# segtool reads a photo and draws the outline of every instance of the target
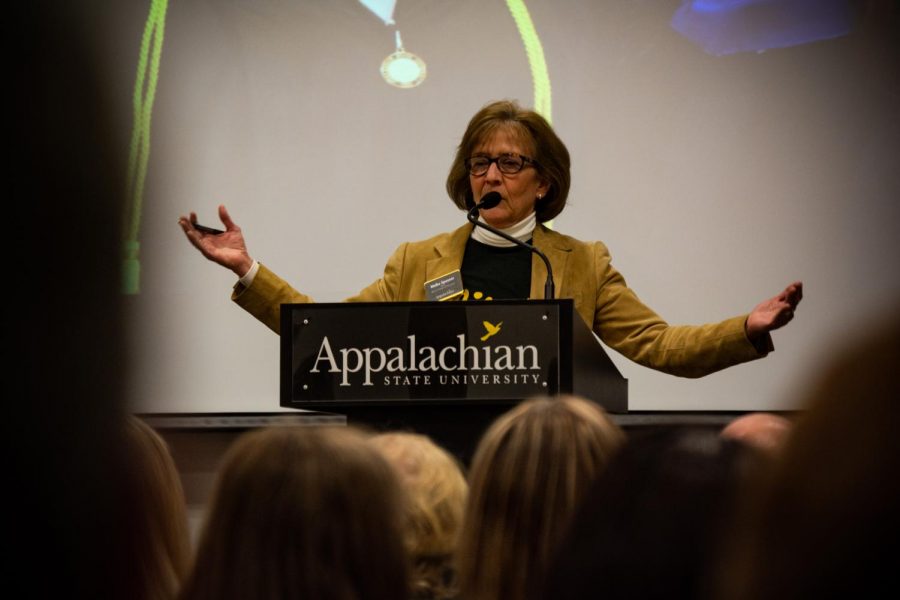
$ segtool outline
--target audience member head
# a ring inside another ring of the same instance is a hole
[[[470,494],[459,551],[461,596],[469,600],[516,600],[522,598],[542,580],[547,565],[569,520],[591,482],[605,467],[610,458],[624,441],[624,433],[595,403],[576,397],[534,399],[521,403],[493,423],[477,445],[470,473]]]
[[[152,428],[139,418],[130,416],[125,423],[127,445],[126,456],[129,467],[127,486],[129,504],[132,508],[132,522],[134,530],[134,553],[139,580],[135,581],[134,598],[161,599],[174,598],[189,568],[191,551],[185,498],[179,474],[166,443]]]
[[[741,416],[733,420],[721,430],[721,435],[726,438],[737,440],[754,447],[770,455],[779,453],[790,433],[792,426],[792,422],[786,418],[772,413],[762,412],[756,412]]]
[[[14,7],[15,36],[28,42],[15,44],[16,58],[8,62],[9,115],[8,158],[8,204],[20,225],[10,230],[6,256],[20,275],[16,278],[27,292],[14,311],[8,311],[3,325],[3,345],[12,350],[5,362],[5,391],[11,410],[5,414],[8,447],[14,448],[12,489],[5,512],[11,522],[3,537],[12,552],[6,559],[9,577],[6,594],[12,597],[127,598],[137,578],[128,550],[131,534],[130,507],[120,500],[125,473],[121,422],[125,414],[127,324],[120,289],[122,209],[125,197],[123,149],[114,127],[115,99],[102,63],[95,24],[110,11],[109,3],[36,0]]]
[[[277,427],[253,431],[241,437],[226,454],[196,555],[194,567],[184,587],[182,597],[188,599],[285,599],[350,600],[362,598],[408,598],[406,555],[403,548],[402,515],[405,497],[392,469],[362,433],[350,428],[315,428]]]
[[[456,596],[456,578],[452,560],[456,549],[463,518],[468,490],[468,485],[457,460],[426,436],[412,433],[395,432],[376,435],[371,440],[397,472],[409,498],[406,521],[407,530],[406,545],[412,561],[412,590],[414,598],[429,599],[451,598]]]
[[[900,361],[900,318],[895,320],[835,357],[815,383],[794,430],[761,493],[749,501],[744,517],[732,540],[730,557],[722,574],[722,597],[730,599],[773,598],[836,598],[896,596],[896,546],[900,533],[900,436],[897,431],[900,426],[900,383],[895,372]]]
[[[723,438],[713,430],[673,428],[640,435],[629,440],[594,484],[587,496],[555,558],[545,585],[543,598],[582,599],[589,592],[604,598],[695,598],[703,596],[711,567],[742,487],[760,455],[740,442]]]

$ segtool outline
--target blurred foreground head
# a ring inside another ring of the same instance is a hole
[[[127,489],[132,524],[134,529],[133,548],[138,578],[135,582],[133,598],[161,599],[174,597],[189,568],[191,552],[186,503],[180,477],[168,446],[156,431],[139,418],[130,415],[125,422],[126,454],[128,464]]]
[[[571,516],[580,503],[587,488],[624,441],[624,433],[596,403],[576,397],[534,399],[524,402],[502,416],[488,429],[476,449],[470,473],[470,495],[459,553],[461,596],[469,600],[503,599],[514,600],[525,597],[543,577],[548,563]]]
[[[468,491],[468,485],[457,460],[425,435],[401,432],[376,434],[371,441],[395,469],[408,494],[406,545],[412,560],[412,591],[415,598],[450,598],[456,595],[456,580],[453,559],[461,529]]]
[[[886,326],[836,356],[811,390],[806,412],[801,415],[770,480],[760,495],[748,506],[746,519],[734,537],[730,563],[723,576],[723,596],[730,599],[890,597],[896,594],[897,541],[900,537],[900,403],[900,382],[896,373],[900,358],[900,318],[885,321]]]
[[[722,429],[721,433],[724,438],[737,440],[771,455],[779,453],[783,447],[792,429],[792,422],[788,419],[777,414],[761,412],[747,414],[736,418]]]
[[[11,526],[4,536],[11,550],[7,595],[14,597],[129,597],[138,576],[129,548],[133,533],[130,508],[121,500],[125,471],[121,423],[125,413],[127,327],[120,292],[121,222],[125,171],[111,117],[114,107],[92,27],[109,8],[94,2],[71,3],[36,0],[13,7],[16,36],[28,42],[16,45],[16,58],[8,62],[10,122],[8,201],[10,208],[5,256],[16,271],[14,288],[23,292],[15,310],[7,311],[3,329],[4,343],[13,350],[6,362],[5,396],[15,399],[5,417],[10,448],[14,448],[12,489],[21,491],[10,498]]]
[[[724,533],[730,525],[736,504],[745,483],[763,462],[760,455],[742,443],[722,437],[714,429],[668,428],[632,437],[612,460],[606,471],[594,482],[556,555],[541,597],[568,600],[594,596],[612,600],[631,599],[705,598],[710,571],[714,568]]]
[[[188,599],[287,599],[352,600],[362,598],[408,598],[406,559],[402,541],[402,511],[405,499],[393,470],[362,433],[350,428],[319,428],[279,427],[254,431],[241,437],[226,455],[197,553],[194,569],[181,596]]]

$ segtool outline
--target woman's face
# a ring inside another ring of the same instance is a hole
[[[537,198],[547,193],[549,185],[539,177],[534,165],[527,164],[519,173],[511,174],[502,173],[499,169],[497,163],[492,162],[486,173],[477,176],[469,174],[473,198],[477,204],[486,193],[497,191],[501,195],[501,202],[495,207],[487,210],[481,209],[481,215],[486,222],[496,228],[508,228],[525,218],[533,211]],[[521,136],[516,131],[509,128],[500,128],[474,149],[472,156],[484,156],[495,158],[503,154],[511,153],[533,158],[530,148],[520,142]]]

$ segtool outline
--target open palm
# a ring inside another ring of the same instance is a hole
[[[178,221],[188,239],[206,258],[231,270],[240,277],[249,270],[253,262],[249,255],[241,229],[232,221],[224,205],[220,205],[218,209],[219,216],[226,229],[222,234],[214,234],[202,232],[194,227],[197,222],[197,217],[195,213],[191,212],[189,217],[181,216]]]

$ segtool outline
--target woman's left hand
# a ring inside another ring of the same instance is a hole
[[[797,306],[802,298],[802,282],[798,281],[786,287],[784,291],[774,297],[759,303],[748,316],[745,326],[748,337],[752,340],[773,330],[782,327],[792,320]]]

